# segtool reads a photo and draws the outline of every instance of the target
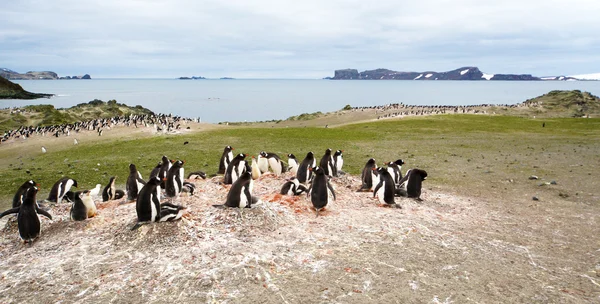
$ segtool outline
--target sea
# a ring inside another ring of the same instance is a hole
[[[207,123],[282,120],[305,113],[338,111],[348,105],[354,107],[383,105],[393,103],[403,103],[409,105],[451,105],[516,104],[555,90],[576,90],[587,91],[595,95],[600,95],[600,81],[424,81],[380,80],[374,81],[360,80],[220,79],[183,80],[177,79],[93,79],[89,80],[16,80],[26,91],[55,94],[55,97],[32,100],[0,100],[0,108],[17,107],[34,104],[51,104],[58,108],[66,108],[97,99],[105,101],[112,100],[132,106],[140,105],[155,112],[197,119]]]

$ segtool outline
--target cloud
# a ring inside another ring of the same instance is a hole
[[[407,2],[382,0],[374,2],[333,0],[329,1],[209,1],[180,0],[172,1],[136,1],[126,0],[84,1],[60,0],[45,2],[40,0],[3,1],[0,5],[0,62],[6,67],[18,71],[33,70],[53,70],[63,75],[89,73],[97,77],[174,77],[187,75],[247,77],[258,78],[266,77],[317,78],[332,75],[334,69],[351,67],[361,70],[382,67],[399,70],[445,70],[473,64],[490,73],[532,73],[536,75],[566,74],[598,72],[600,68],[597,55],[600,44],[597,34],[600,24],[596,20],[600,12],[600,2],[579,0],[567,1],[520,1],[428,0]]]

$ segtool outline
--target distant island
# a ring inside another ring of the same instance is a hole
[[[199,76],[195,76],[189,77],[181,76],[183,77],[179,77],[179,79],[184,80],[193,80],[202,79],[206,79],[205,77]]]
[[[0,99],[27,99],[48,98],[54,95],[53,94],[33,93],[29,92],[25,90],[18,84],[12,82],[4,77],[0,77]]]
[[[367,70],[359,73],[357,69],[347,69],[335,70],[334,77],[327,77],[324,79],[339,80],[469,80],[473,81],[478,80],[494,80],[517,81],[567,81],[588,80],[590,79],[580,79],[569,76],[561,76],[537,77],[530,74],[487,74],[480,71],[478,67],[462,67],[454,70],[443,72],[428,71],[420,72],[402,72],[384,69]]]
[[[88,73],[82,76],[65,76],[59,77],[57,73],[50,71],[30,71],[23,74],[14,71],[6,68],[0,68],[0,77],[10,80],[45,80],[68,79],[91,79],[91,77]]]

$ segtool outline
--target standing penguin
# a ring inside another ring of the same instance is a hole
[[[343,158],[343,150],[336,150],[333,156],[333,162],[336,169],[336,176],[338,176],[343,173],[342,169],[344,161]]]
[[[63,177],[56,182],[53,186],[46,201],[60,203],[65,195],[70,189],[72,187],[77,187],[77,181],[73,179],[67,177]]]
[[[253,180],[254,180],[258,179],[261,175],[261,172],[258,166],[258,164],[256,158],[253,156],[252,155],[251,162],[251,175]]]
[[[102,195],[103,202],[105,202],[111,200],[116,199],[116,190],[115,181],[117,177],[118,176],[113,176],[109,179],[109,183],[105,186],[103,190]]]
[[[224,150],[219,163],[219,167],[218,174],[225,174],[226,171],[229,164],[233,158],[233,154],[232,152],[234,149],[230,146],[225,146]]]
[[[160,171],[162,166],[162,161],[161,161],[151,170],[150,177],[151,178],[155,176],[159,176]]]
[[[36,186],[36,183],[32,180],[28,180],[30,181],[27,181],[19,187],[13,198],[12,207],[13,208],[19,207],[22,203],[26,192],[30,187]]]
[[[251,208],[251,204],[253,203],[252,193],[253,187],[253,181],[251,175],[251,173],[246,170],[232,185],[228,193],[227,198],[225,204],[217,205],[213,205],[214,207],[221,208],[225,207],[242,208]]]
[[[258,155],[257,157],[258,165],[259,170],[260,168],[261,174],[268,172],[269,163],[268,162],[267,158],[267,154],[265,151],[261,151]]]
[[[247,155],[240,153],[233,158],[228,167],[225,173],[224,180],[224,184],[233,184],[241,175],[241,174],[245,172],[246,168],[246,161],[244,160]]]
[[[274,153],[266,153],[266,158],[268,162],[269,166],[275,175],[278,176],[285,172],[285,168],[283,164],[283,163],[278,155]]]
[[[310,169],[316,166],[316,161],[314,157],[314,153],[312,152],[308,152],[306,156],[301,163],[298,169],[298,171],[296,177],[297,177],[299,182],[303,184],[305,184],[311,181],[313,172]]]
[[[423,170],[414,168],[416,169],[411,169],[407,171],[406,175],[400,180],[400,188],[398,192],[401,196],[409,197],[410,198],[414,198],[418,200],[422,200],[420,197],[422,189],[422,183],[427,177],[427,172]]]
[[[376,197],[383,204],[389,205],[398,208],[402,208],[395,203],[395,183],[392,176],[385,167],[381,167],[377,169],[372,169],[378,171],[379,175],[379,182],[374,190],[373,197]]]
[[[132,201],[136,199],[139,192],[145,183],[140,172],[139,172],[134,164],[129,164],[129,174],[126,185],[127,199],[128,201]]]
[[[336,169],[336,168],[333,162],[333,156],[331,155],[332,149],[328,148],[325,152],[324,156],[321,158],[319,166],[321,167],[324,172],[325,175],[330,177],[337,176]]]
[[[162,158],[161,163],[161,167],[158,175],[161,180],[161,188],[166,188],[166,182],[165,178],[167,177],[167,174],[172,165],[172,162],[167,156],[163,155]]]
[[[78,191],[72,194],[71,200],[73,201],[70,212],[70,218],[75,221],[79,221],[84,220],[88,218],[94,217],[97,213],[97,209],[89,190],[83,191]]]
[[[299,195],[307,191],[307,189],[305,185],[299,183],[298,179],[296,177],[292,177],[286,181],[280,190],[280,194],[285,195]]]
[[[398,166],[399,172],[399,179],[402,179],[403,178],[402,173],[401,171],[402,167],[405,163],[402,159],[399,159],[393,162]],[[398,183],[395,185],[398,186]]]
[[[322,168],[316,167],[311,169],[315,175],[313,179],[312,183],[309,189],[309,195],[310,195],[312,204],[316,211],[316,215],[318,218],[319,211],[329,204],[332,199],[334,200],[336,199],[335,192],[329,181]]]
[[[134,230],[138,228],[145,223],[150,222],[157,222],[160,218],[160,199],[161,187],[160,189],[161,179],[157,176],[153,176],[142,188],[138,195],[136,202],[136,210],[138,221],[136,225],[131,229]]]
[[[90,195],[93,197],[95,197],[99,195],[100,194],[100,190],[102,186],[101,184],[96,184],[96,187],[90,190]]]
[[[288,159],[288,170],[292,175],[296,176],[298,170],[299,164],[294,154],[289,154],[287,155]]]
[[[39,208],[36,199],[36,195],[39,190],[38,186],[32,186],[27,189],[24,195],[22,204],[18,207],[7,210],[0,214],[0,218],[1,218],[8,214],[17,213],[17,225],[21,239],[26,243],[31,242],[39,236],[41,232],[41,222],[38,214],[41,214],[52,220],[52,216],[44,210]]]
[[[165,192],[166,190],[166,196],[175,200],[180,194],[182,192],[184,179],[184,170],[183,166],[185,161],[177,160],[172,166],[169,170],[167,176],[166,187]]]
[[[363,169],[361,174],[361,178],[362,184],[360,189],[358,190],[361,192],[367,192],[371,190],[374,186],[373,174],[375,168],[376,170],[377,168],[376,162],[374,158],[370,158],[365,165]]]
[[[402,177],[401,175],[400,166],[395,162],[388,162],[384,164],[388,165],[387,166],[387,170],[388,172],[391,176],[396,186],[399,186],[399,182]]]

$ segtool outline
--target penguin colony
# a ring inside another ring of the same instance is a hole
[[[74,221],[86,220],[97,215],[96,202],[124,199],[119,204],[135,203],[135,207],[137,218],[131,230],[135,230],[148,223],[179,220],[187,207],[176,204],[181,194],[194,195],[195,184],[185,180],[184,168],[185,160],[171,160],[164,155],[145,180],[134,163],[129,165],[129,175],[126,182],[126,190],[116,189],[117,176],[111,176],[100,194],[102,184],[98,184],[92,189],[73,192],[72,189],[78,187],[77,180],[67,177],[61,177],[53,186],[47,198],[38,204],[36,195],[41,187],[33,180],[26,181],[18,188],[13,198],[12,208],[0,214],[0,218],[16,212],[20,238],[26,243],[34,241],[41,234],[40,214],[52,219],[49,211],[54,204],[71,203],[70,219]],[[252,157],[252,162],[247,161],[248,154],[240,153],[233,155],[231,146],[225,146],[218,166],[219,172],[223,172],[222,185],[229,191],[222,204],[213,204],[217,208],[237,208],[242,217],[242,210],[260,203],[260,198],[252,195],[254,181],[262,175],[269,174],[279,176],[286,172],[291,172],[292,176],[288,178],[282,178],[282,186],[278,193],[291,196],[305,195],[315,212],[316,216],[336,199],[336,192],[331,180],[345,174],[343,170],[343,150],[326,149],[318,161],[312,151],[308,151],[300,163],[294,154],[287,154],[287,164],[275,153],[263,151]],[[385,167],[378,167],[375,159],[371,158],[365,163],[361,176],[362,183],[356,190],[360,192],[373,193],[371,197],[384,206],[402,208],[396,201],[396,197],[406,197],[420,200],[422,184],[427,177],[427,172],[417,168],[410,169],[402,177],[402,166],[406,163],[401,159],[384,163]],[[207,174],[199,170],[186,176],[188,180],[205,179]]]

